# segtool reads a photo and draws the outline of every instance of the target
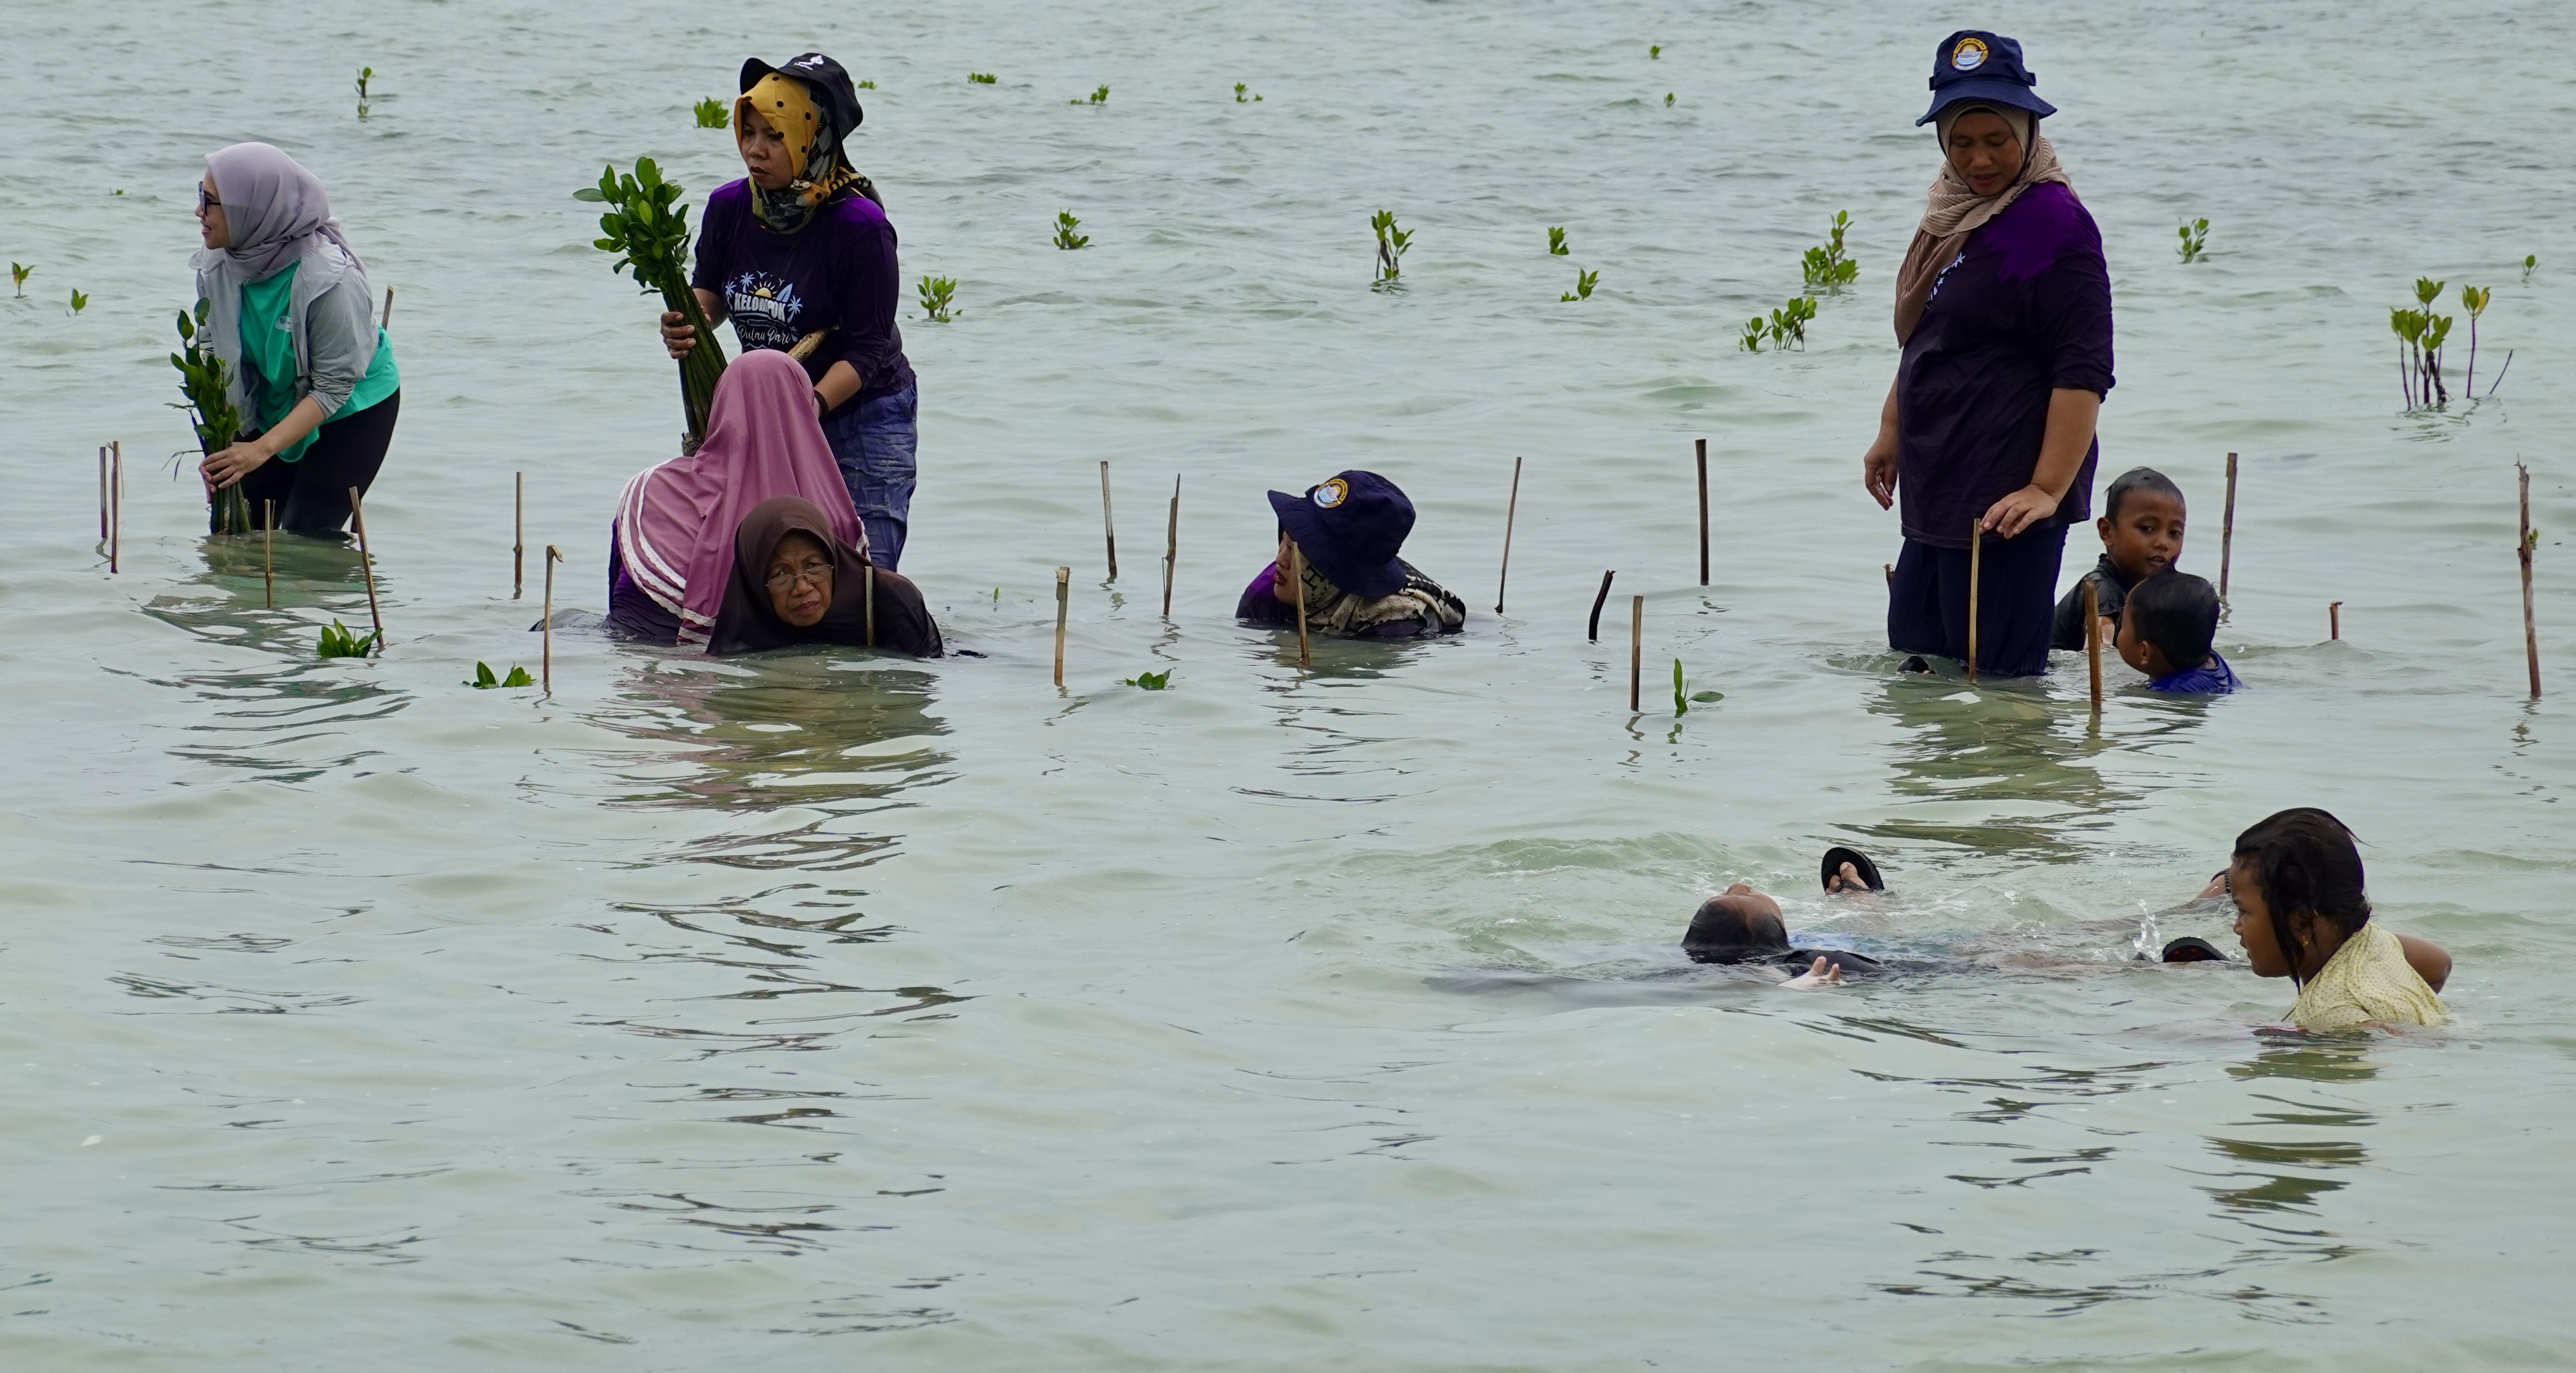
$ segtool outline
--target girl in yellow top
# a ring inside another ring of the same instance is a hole
[[[2255,974],[2265,977],[2289,976],[2300,991],[2288,1019],[2306,1031],[2363,1028],[2401,1029],[2442,1024],[2449,1016],[2437,994],[2410,962],[2399,936],[2373,921],[2364,890],[2364,869],[2350,831],[2327,811],[2302,807],[2277,813],[2245,831],[2236,842],[2227,883],[2238,912],[2234,928]],[[2424,945],[2447,967],[2448,955]]]

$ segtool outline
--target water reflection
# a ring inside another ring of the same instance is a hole
[[[1940,842],[2025,861],[2075,862],[2092,852],[2112,813],[2134,807],[2141,799],[2087,763],[2106,746],[2040,682],[2018,681],[1969,687],[1953,676],[1900,676],[1884,682],[1865,708],[1898,724],[1908,736],[1895,746],[1893,790],[1902,808],[1894,819],[1855,828],[1860,834],[1887,840]]]

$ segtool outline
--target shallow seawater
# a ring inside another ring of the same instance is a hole
[[[0,253],[37,271],[0,310],[0,412],[16,494],[0,569],[10,710],[0,820],[0,1069],[10,1074],[0,1360],[24,1368],[826,1368],[2372,1368],[2564,1366],[2571,1065],[2568,649],[2576,116],[2562,94],[2576,21],[2551,4],[1994,8],[2064,112],[2051,129],[2112,257],[2121,380],[2103,414],[2104,474],[2153,463],[2193,502],[2186,568],[2215,575],[2224,454],[2242,454],[2225,650],[2252,689],[2222,702],[2150,699],[2121,669],[2097,726],[2072,656],[2039,683],[1902,678],[1879,630],[1895,524],[1860,492],[1857,467],[1894,359],[1886,295],[1928,179],[1923,64],[1952,17],[1900,6],[882,6],[800,27],[784,12],[404,2],[259,23],[211,3],[132,11],[29,0],[10,9]],[[688,106],[810,43],[873,82],[863,143],[916,276],[957,277],[958,321],[903,323],[922,395],[922,482],[907,560],[964,656],[925,664],[836,650],[717,662],[557,634],[553,693],[467,690],[476,661],[536,668],[546,544],[556,607],[597,611],[614,492],[676,441],[673,376],[570,190],[649,152],[701,199],[732,155]],[[367,512],[390,651],[369,662],[312,657],[317,627],[367,615],[355,551],[289,540],[266,609],[258,547],[204,538],[167,365],[201,153],[260,136],[313,165],[395,309],[405,414]],[[2233,967],[2134,963],[2142,923],[2232,946],[2222,913],[2186,903],[2246,824],[2286,804],[2328,805],[2363,835],[2379,916],[2453,950],[2453,1030],[2339,1043],[2265,1034],[2290,992]],[[1270,543],[1262,496],[1358,465],[1394,476],[1422,510],[1410,558],[1469,598],[1470,633],[1435,645],[1296,647],[1229,618]],[[1979,965],[1804,996],[1684,963],[1675,943],[1697,899],[1737,878],[1771,889],[1820,940]],[[2388,310],[2419,275],[2489,286],[2475,406],[2399,416]],[[1839,208],[1863,275],[1787,356],[1737,351],[1738,322],[1781,303]],[[2513,543],[2514,458],[2532,461],[2545,698],[2526,700]],[[129,460],[121,573],[92,555],[93,447],[118,438]],[[1834,842],[1874,852],[1897,890],[1873,909],[1820,897],[1815,855]],[[1417,231],[1399,292],[1371,292],[1371,213]],[[1715,564],[1698,582],[1691,440],[1709,440]],[[1049,683],[1056,565],[1075,568],[1065,690]],[[1626,709],[1627,596],[1645,594],[1643,711]],[[1123,576],[1104,575],[1099,461],[1114,463]],[[527,478],[526,595],[511,598],[511,474]],[[1525,459],[1505,605],[1492,613],[1513,458]],[[1181,548],[1168,620],[1157,565],[1175,475]],[[2208,259],[2181,266],[2173,226],[2210,218]],[[1670,662],[1720,702],[1670,712]],[[1619,574],[1597,645],[1582,630],[1603,570]],[[1048,246],[1070,208],[1092,247]]]

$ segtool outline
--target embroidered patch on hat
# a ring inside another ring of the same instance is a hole
[[[1955,46],[1951,56],[1951,64],[1955,70],[1964,72],[1975,70],[1984,64],[1990,54],[1986,42],[1974,37],[1965,37]]]
[[[1319,508],[1332,509],[1344,502],[1348,494],[1347,484],[1341,478],[1334,478],[1314,488],[1310,494],[1314,502]]]

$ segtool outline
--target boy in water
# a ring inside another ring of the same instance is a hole
[[[2167,569],[2136,584],[2125,597],[2115,642],[2120,658],[2149,677],[2148,689],[2167,693],[2228,694],[2242,685],[2224,659],[2212,647],[2220,607],[2214,588],[2203,578]]]
[[[2051,649],[2080,651],[2086,647],[2086,628],[2083,618],[2083,586],[2089,582],[2097,587],[2097,610],[2103,619],[2117,621],[2127,593],[2138,583],[2174,566],[2183,546],[2186,509],[2183,494],[2173,482],[2154,469],[2141,467],[2127,471],[2110,483],[2104,498],[2104,512],[2095,524],[2106,550],[2095,567],[2058,604],[2054,614]]]

